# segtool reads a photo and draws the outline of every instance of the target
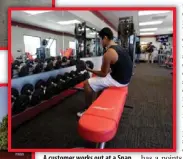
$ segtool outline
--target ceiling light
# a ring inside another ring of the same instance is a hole
[[[149,21],[147,22],[143,22],[139,23],[139,26],[151,25],[155,25],[162,24],[164,22],[162,21]]]
[[[140,35],[154,35],[156,33],[152,32],[149,32],[145,33],[140,33]]]
[[[139,16],[150,15],[157,14],[161,14],[171,12],[169,11],[139,11],[138,14]]]
[[[40,13],[52,12],[50,11],[22,11],[24,12],[31,15],[42,14]]]
[[[80,21],[76,20],[71,20],[67,21],[62,21],[56,22],[62,25],[70,25],[78,23],[82,23]]]
[[[145,31],[155,31],[159,28],[144,28],[139,30],[142,32]]]

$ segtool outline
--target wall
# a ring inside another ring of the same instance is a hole
[[[13,57],[21,56],[19,55],[22,53],[17,53],[17,50],[22,50],[22,52],[25,52],[23,37],[24,35],[35,36],[42,38],[40,39],[52,38],[57,40],[57,54],[59,54],[60,50],[61,49],[65,49],[69,47],[69,41],[75,41],[74,37],[68,36],[63,36],[50,33],[39,31],[34,30],[25,28],[18,27],[16,26],[12,26],[12,40],[11,38],[12,46],[12,53]]]

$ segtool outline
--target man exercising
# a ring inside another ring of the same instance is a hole
[[[84,82],[85,99],[86,105],[86,109],[91,105],[94,99],[95,96],[96,98],[96,93],[108,87],[124,87],[128,85],[132,76],[133,64],[130,58],[129,53],[126,49],[124,49],[113,41],[113,34],[111,30],[111,29],[106,27],[102,29],[99,33],[100,39],[101,37],[101,42],[103,46],[106,50],[103,57],[103,61],[102,63],[101,70],[93,70],[89,68],[86,68],[86,70],[96,75],[98,77],[93,77],[89,79]],[[82,116],[84,112],[80,112],[76,114],[80,117]],[[112,94],[111,97],[112,99]]]

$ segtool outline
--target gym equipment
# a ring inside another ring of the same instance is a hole
[[[78,80],[79,75],[78,77],[78,72],[74,71],[69,72],[71,73],[65,73],[65,76],[69,76],[67,77],[71,78],[71,82],[70,80],[71,85],[69,86],[73,87],[80,82]]]
[[[49,77],[46,83],[46,85],[51,87],[52,89],[53,94],[59,94],[63,89],[63,84],[65,84],[61,81],[57,82],[55,78],[53,77]]]
[[[86,68],[87,67],[91,69],[95,68],[94,67],[94,66],[93,62],[89,61],[83,62],[85,61],[79,60],[78,60],[76,64],[77,71],[80,72],[85,70]]]
[[[105,143],[111,140],[115,137],[118,127],[121,116],[124,110],[125,104],[128,93],[128,87],[124,87],[122,88],[108,88],[104,90],[97,100],[93,102],[85,112],[85,116],[84,114],[79,120],[78,130],[81,137],[86,140],[92,142],[96,143],[97,147],[97,148],[104,149],[105,145]],[[105,102],[107,101],[103,99],[110,99],[110,102]],[[103,123],[107,123],[108,124],[103,124]],[[113,98],[110,97],[112,96]]]
[[[58,74],[56,77],[56,79],[55,79],[57,83],[62,82],[63,84],[63,90],[67,89],[71,86],[69,86],[69,82],[70,80],[66,77],[65,77],[62,75]]]
[[[26,64],[26,63],[21,62],[17,60],[15,60],[12,64],[12,75],[17,74],[13,72],[16,71],[19,77],[27,76],[29,73],[29,68]]]
[[[118,38],[120,39],[122,47],[127,48],[128,48],[129,40],[129,36],[133,35],[134,31],[134,28],[133,17],[121,17],[123,18],[119,18],[118,31]]]
[[[63,58],[62,56],[62,62],[65,63],[68,61],[68,58],[64,56]]]
[[[26,84],[22,87],[21,92],[21,94],[24,95],[28,96],[30,100],[30,105],[33,106],[34,106],[40,103],[41,101],[41,97],[40,90],[34,90],[34,88],[32,84]]]
[[[53,61],[53,65],[54,69],[58,69],[61,68],[62,64],[61,56],[57,56]]]
[[[47,100],[50,99],[53,95],[54,97],[54,93],[52,87],[53,86],[47,86],[45,81],[43,80],[38,80],[35,85],[35,89],[40,91],[40,95],[42,102],[43,100]]]
[[[11,88],[11,101],[13,104],[18,97],[19,97],[19,93],[17,89],[13,88]]]
[[[36,74],[42,72],[43,68],[43,65],[40,60],[37,59],[34,61],[27,60],[26,63],[29,68],[29,72],[33,72],[31,73]]]
[[[44,71],[51,71],[53,68],[54,67],[53,64],[54,59],[52,57],[47,59],[44,61],[44,63],[43,67]]]
[[[22,112],[26,109],[29,104],[29,97],[25,95],[19,95],[19,93],[17,89],[13,88],[11,88],[11,96],[12,110],[12,114],[14,115],[18,114]]]
[[[63,80],[67,81],[67,86],[68,88],[73,87],[74,87],[76,82],[73,77],[76,77],[71,74],[67,72],[63,75],[62,79],[63,77]]]

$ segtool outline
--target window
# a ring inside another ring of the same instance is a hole
[[[40,48],[40,44],[41,42],[40,37],[28,36],[24,35],[24,40],[25,52],[32,54],[30,55],[35,55],[36,53],[36,49],[39,48]]]
[[[76,49],[76,42],[73,41],[69,41],[69,48]]]
[[[56,57],[54,56],[58,55],[56,53],[56,40],[54,39],[46,39],[48,42],[47,48],[50,48],[50,56]]]

